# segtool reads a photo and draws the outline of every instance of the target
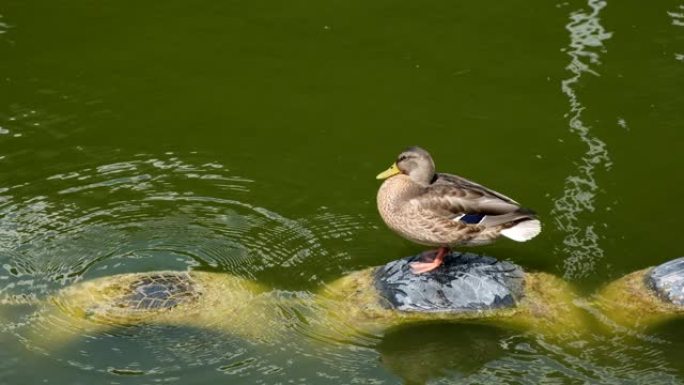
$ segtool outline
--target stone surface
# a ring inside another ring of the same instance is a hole
[[[375,286],[381,296],[387,300],[385,305],[401,311],[432,312],[463,312],[514,307],[523,294],[523,283],[524,273],[521,267],[509,262],[498,260],[492,257],[475,255],[471,253],[461,253],[453,252],[445,258],[443,265],[432,271],[420,274],[413,274],[410,269],[411,262],[420,260],[420,255],[393,261],[379,268],[375,274]]]
[[[656,292],[660,297],[667,301],[677,305],[684,306],[684,257],[669,261],[658,266],[653,269],[648,276],[649,284]]]
[[[200,296],[194,283],[187,273],[163,273],[161,274],[144,275],[130,284],[129,293],[116,300],[114,306],[124,309],[137,310],[155,309],[172,308],[182,303],[189,302]]]

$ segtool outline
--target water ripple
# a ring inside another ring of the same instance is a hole
[[[37,303],[76,281],[124,273],[157,270],[211,270],[258,280],[261,272],[278,269],[278,276],[286,276],[288,270],[301,274],[300,265],[323,259],[326,266],[341,266],[329,260],[351,259],[342,248],[330,246],[352,241],[357,232],[370,226],[360,215],[337,215],[324,206],[302,218],[290,218],[251,201],[255,181],[235,174],[221,163],[198,154],[139,154],[123,160],[120,152],[100,156],[113,160],[103,164],[85,162],[80,169],[66,170],[38,179],[0,188],[0,295],[3,304],[15,305],[10,312],[3,311],[0,329],[14,336],[28,349],[82,370],[99,372],[117,376],[142,376],[168,379],[190,367],[211,367],[224,374],[257,378],[277,374],[293,365],[292,354],[300,355],[297,365],[312,355],[305,342],[291,342],[285,352],[258,343],[209,331],[148,325],[144,327],[120,327],[104,333],[92,333],[57,317],[44,318]],[[29,336],[37,328],[63,330],[66,334],[82,336],[74,346],[61,349],[57,354],[41,347],[41,342]],[[308,321],[298,313],[310,313],[313,309],[301,304],[299,309],[283,307],[281,313],[301,339]],[[309,293],[283,292],[284,296],[309,298]],[[308,279],[319,285],[321,268]],[[350,360],[349,367],[367,362],[367,358]]]
[[[660,346],[645,346],[636,344],[623,337],[603,337],[595,336],[590,339],[571,342],[561,345],[539,338],[530,338],[524,335],[516,335],[499,340],[502,352],[487,361],[481,363],[482,367],[473,373],[461,373],[461,376],[449,375],[430,383],[447,384],[452,383],[457,378],[463,383],[508,383],[531,384],[549,383],[604,384],[681,384],[678,373],[670,367],[663,351]]]
[[[19,257],[8,255],[3,260],[6,270],[16,276],[42,276],[50,280],[80,277],[91,264],[97,262],[97,270],[110,270],[107,274],[131,270],[136,260],[168,254],[158,260],[157,268],[180,268],[201,265],[251,277],[258,271],[274,267],[293,267],[312,257],[329,256],[330,252],[322,245],[326,239],[339,238],[350,240],[354,231],[363,227],[358,216],[337,216],[325,210],[306,218],[292,219],[248,202],[251,179],[233,175],[216,162],[188,163],[175,156],[151,157],[140,155],[135,160],[119,162],[51,175],[42,182],[41,191],[56,191],[56,195],[21,196],[30,185],[13,186],[0,195],[0,250],[11,251]],[[182,260],[185,265],[178,265],[176,260]]]
[[[603,42],[613,36],[601,25],[599,14],[606,5],[606,1],[590,0],[588,4],[591,10],[579,10],[570,14],[570,21],[566,26],[571,38],[570,48],[567,52],[571,59],[567,68],[573,76],[561,82],[561,90],[567,97],[570,104],[570,111],[565,115],[569,120],[569,128],[588,149],[577,161],[577,170],[565,179],[563,195],[555,199],[552,214],[557,228],[566,234],[560,252],[566,256],[563,263],[565,278],[578,278],[586,276],[594,270],[596,262],[603,257],[604,252],[599,243],[598,227],[602,224],[592,223],[582,218],[586,214],[594,211],[598,185],[595,175],[597,167],[609,168],[611,163],[606,144],[592,133],[590,126],[584,123],[582,115],[585,108],[577,96],[576,88],[585,74],[600,76],[592,66],[600,65],[600,53],[604,51]]]

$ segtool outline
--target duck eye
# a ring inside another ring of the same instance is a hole
[[[405,155],[403,155],[398,158],[398,162],[400,162],[407,159],[409,157]]]

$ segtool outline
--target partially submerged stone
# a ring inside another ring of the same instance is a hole
[[[684,311],[684,258],[679,258],[664,263],[656,267],[644,269],[631,273],[608,284],[596,296],[596,304],[613,324],[638,329],[644,329],[680,316]]]
[[[512,263],[470,253],[454,253],[446,256],[443,264],[438,268],[427,273],[415,274],[410,270],[410,263],[419,260],[421,256],[415,256],[393,261],[377,269],[374,278],[374,285],[384,300],[384,305],[392,309],[415,312],[462,312],[509,308],[515,307],[517,302],[522,298],[524,274],[522,268]]]
[[[106,332],[112,329],[137,325],[156,324],[217,330],[250,339],[268,340],[283,332],[287,325],[279,322],[279,307],[274,305],[283,303],[274,292],[255,282],[228,274],[198,271],[185,272],[173,271],[157,271],[107,276],[81,282],[65,288],[47,299],[31,319],[24,337],[38,347],[43,349],[60,346],[79,336]]]
[[[337,325],[351,325],[355,330],[374,333],[396,326],[429,321],[478,322],[535,331],[548,335],[561,335],[585,330],[584,312],[572,303],[576,298],[574,288],[563,280],[550,274],[538,272],[524,272],[518,265],[486,256],[455,253],[445,258],[444,264],[434,271],[416,275],[410,271],[410,263],[418,258],[414,256],[394,261],[382,266],[353,272],[329,284],[320,297],[319,303],[328,310],[324,318],[328,327],[334,319]]]
[[[322,292],[314,294],[272,290],[249,280],[223,273],[195,271],[189,272],[174,272],[168,271],[124,274],[93,279],[65,288],[38,305],[42,307],[31,320],[28,340],[42,341],[44,347],[62,345],[77,336],[103,332],[115,327],[149,324],[158,324],[218,330],[249,339],[268,341],[283,338],[304,318],[312,334],[324,339],[339,341],[375,333],[381,334],[390,328],[430,321],[477,322],[538,332],[550,336],[573,335],[587,331],[586,311],[576,304],[575,288],[559,278],[543,272],[524,272],[518,265],[486,256],[455,253],[448,256],[442,266],[431,272],[415,275],[410,269],[410,263],[419,258],[414,256],[350,273],[325,286]],[[649,313],[652,307],[661,313],[674,314],[661,309],[665,302],[657,298],[652,290],[645,290],[646,273],[638,272],[611,286],[608,304],[619,302],[626,315]]]
[[[658,296],[664,300],[676,305],[684,306],[684,256],[662,264],[652,269],[648,277],[648,282]]]

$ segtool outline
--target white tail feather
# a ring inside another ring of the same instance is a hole
[[[528,220],[521,222],[514,226],[510,228],[502,230],[501,233],[504,236],[515,241],[522,242],[528,241],[538,235],[541,231],[541,222],[536,219]]]

